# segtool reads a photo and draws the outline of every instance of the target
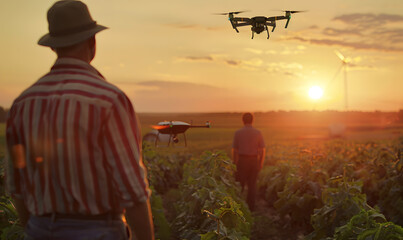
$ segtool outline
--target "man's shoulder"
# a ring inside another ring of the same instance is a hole
[[[248,134],[252,133],[257,134],[261,134],[261,131],[258,129],[252,126],[245,126],[241,128],[236,131],[236,134]]]
[[[106,103],[107,102],[113,105],[121,103],[126,105],[129,100],[124,92],[114,84],[107,81],[102,77],[82,74],[65,74],[67,75],[59,74],[53,74],[50,72],[40,78],[27,88],[14,100],[12,105],[16,105],[23,102],[27,99],[38,98],[46,98],[47,96],[56,95],[70,94],[82,96],[88,99],[93,99],[90,101],[99,101],[95,99],[101,100]]]

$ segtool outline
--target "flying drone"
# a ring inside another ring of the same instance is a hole
[[[237,28],[238,27],[251,25],[252,39],[254,38],[254,33],[259,34],[265,30],[267,31],[267,39],[271,38],[270,37],[268,26],[272,26],[271,32],[275,31],[276,25],[276,20],[287,20],[286,25],[285,23],[285,28],[287,28],[292,14],[297,13],[304,12],[306,11],[290,11],[286,10],[284,16],[275,16],[269,17],[261,16],[257,16],[250,18],[238,17],[234,17],[234,15],[245,12],[246,11],[242,11],[223,13],[217,13],[217,15],[228,15],[228,19],[235,30],[238,34],[239,32]]]
[[[185,143],[185,147],[187,146],[187,142],[185,132],[190,128],[210,128],[210,122],[206,122],[206,124],[204,125],[192,125],[188,123],[180,121],[163,121],[165,122],[160,122],[156,125],[150,126],[154,129],[158,131],[157,135],[155,139],[155,146],[157,146],[160,134],[164,134],[169,135],[168,146],[170,146],[172,140],[173,143],[179,143],[178,134],[183,134]]]

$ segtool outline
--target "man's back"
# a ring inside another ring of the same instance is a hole
[[[263,138],[261,132],[252,126],[250,125],[245,125],[244,127],[236,131],[235,134],[233,141],[233,148],[237,149],[238,150],[238,154],[245,155],[256,155],[258,154],[258,150],[259,148],[263,148],[265,147]]]
[[[27,200],[29,212],[39,215],[50,213],[99,214],[112,211],[122,213],[126,201],[143,201],[148,196],[147,185],[144,181],[144,171],[139,164],[141,157],[140,141],[141,137],[137,121],[131,104],[123,92],[105,81],[95,68],[85,62],[70,58],[62,58],[57,60],[51,71],[20,95],[13,104],[7,125],[7,135],[9,152],[24,151],[26,158],[19,160],[17,166],[10,173],[7,180],[10,192],[15,195],[21,195]]]

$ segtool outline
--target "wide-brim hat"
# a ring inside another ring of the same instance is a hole
[[[101,31],[107,29],[107,27],[97,24],[92,18],[86,5],[82,1],[68,0],[63,0],[55,3],[48,11],[47,16],[49,27],[49,33],[41,37],[38,42],[39,45],[55,48],[68,47],[83,41],[91,37]]]

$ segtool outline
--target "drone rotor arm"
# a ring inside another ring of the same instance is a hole
[[[248,22],[244,22],[242,23],[236,23],[236,27],[247,26],[252,24]]]
[[[206,125],[190,125],[189,128],[210,128],[211,127],[209,122],[207,122]]]
[[[288,19],[288,17],[286,16],[271,16],[273,17],[269,17],[265,20],[268,21],[272,21],[281,20]]]
[[[232,20],[236,21],[247,22],[248,22],[252,19],[248,18],[239,17],[235,17],[233,18],[232,19]]]

